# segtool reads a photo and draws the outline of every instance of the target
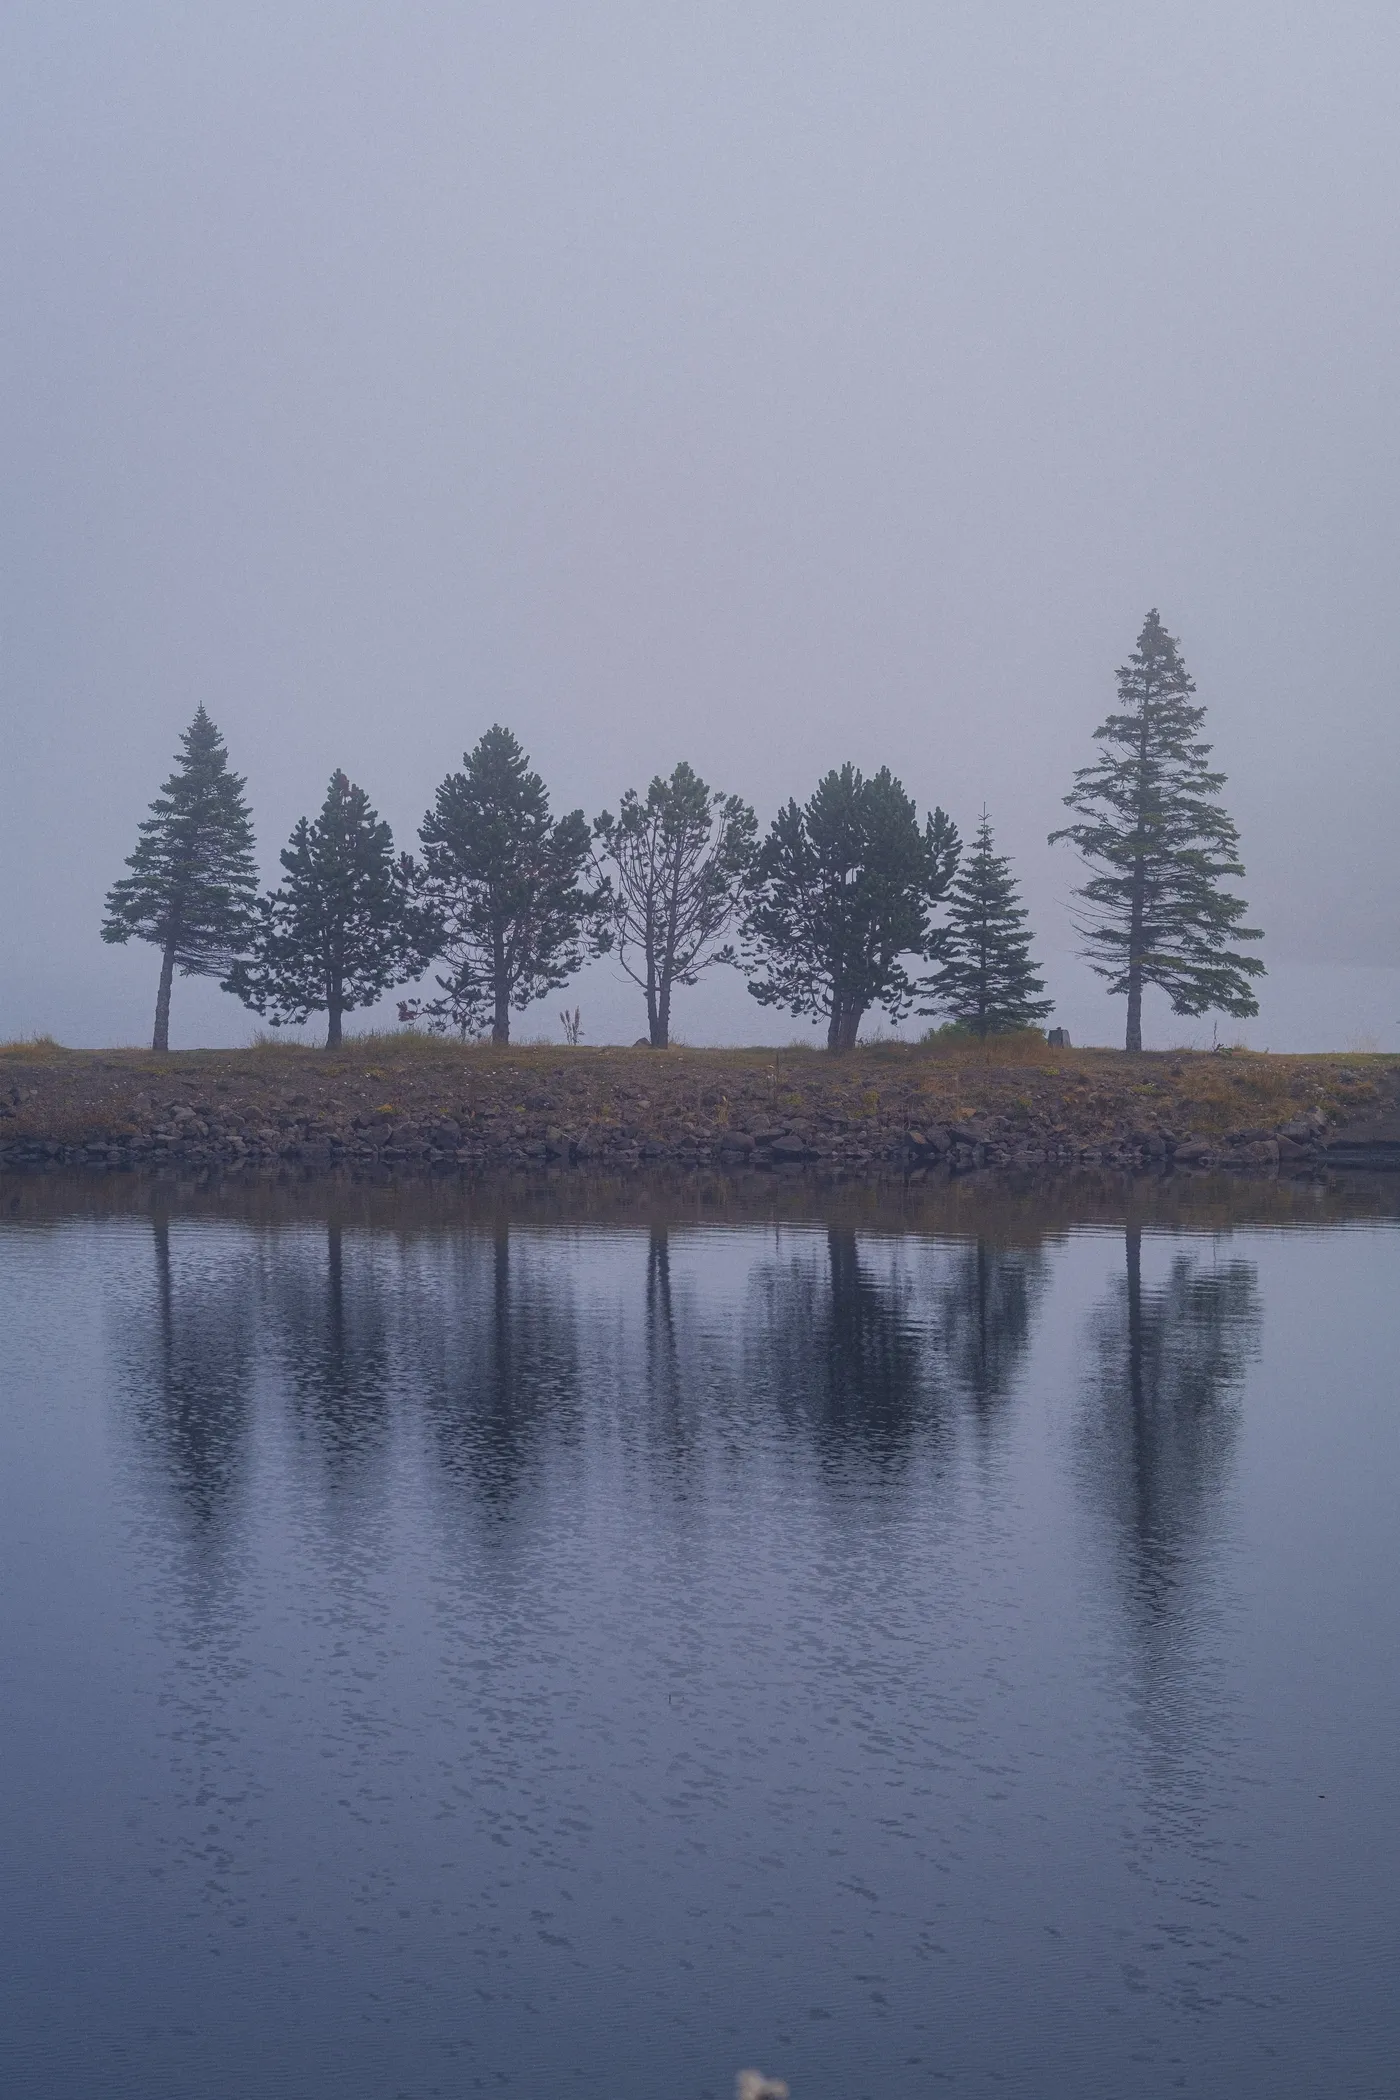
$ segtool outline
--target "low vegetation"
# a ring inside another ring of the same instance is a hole
[[[0,1049],[0,1158],[16,1164],[86,1150],[107,1164],[148,1164],[172,1156],[200,1165],[505,1166],[533,1163],[811,1164],[851,1173],[956,1165],[1272,1163],[1313,1158],[1318,1141],[1339,1125],[1394,1112],[1400,1096],[1400,1060],[1377,1056],[1301,1057],[1190,1052],[1139,1055],[1053,1048],[1031,1031],[985,1042],[953,1033],[923,1044],[879,1043],[837,1057],[805,1046],[779,1050],[466,1045],[410,1031],[350,1038],[336,1051],[270,1040],[233,1052],[66,1051],[46,1041]]]

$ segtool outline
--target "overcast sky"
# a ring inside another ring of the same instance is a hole
[[[197,702],[208,705],[249,783],[264,873],[337,764],[365,787],[407,846],[438,779],[495,718],[516,728],[560,806],[596,811],[682,756],[769,815],[832,763],[884,764],[970,831],[984,800],[1019,869],[1062,1018],[1105,1041],[1123,1024],[1069,953],[1073,856],[1044,843],[1149,605],[1181,639],[1229,785],[1271,978],[1255,1042],[1313,1047],[1366,1033],[1400,1046],[1396,579],[1400,484],[1400,7],[1353,4],[821,0],[535,5],[11,1],[0,11],[3,519],[0,529],[0,1036],[45,1028],[74,1043],[148,1038],[157,956],[100,944],[101,903]],[[678,996],[677,1031],[694,1039],[801,1033],[728,986]],[[177,983],[171,1040],[245,1041],[253,1019],[213,987]],[[640,1032],[642,1007],[605,968],[579,990],[590,1040]],[[1201,1034],[1156,1012],[1158,1042]],[[558,1034],[554,1000],[521,1027]]]

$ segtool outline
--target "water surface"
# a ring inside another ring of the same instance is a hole
[[[740,2063],[782,2072],[799,2100],[956,2093],[1027,2100],[1392,2095],[1400,2084],[1397,1508],[1400,1504],[1400,1245],[1390,1193],[1096,1186],[818,1195],[788,1186],[727,1204],[661,1185],[649,1191],[213,1190],[55,1180],[0,1183],[0,1770],[0,2091],[27,2100],[386,2100],[480,2093],[672,2100],[726,2095]]]

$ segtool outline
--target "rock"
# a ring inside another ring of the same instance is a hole
[[[794,1135],[777,1138],[771,1146],[774,1159],[779,1163],[795,1163],[803,1161],[812,1156],[810,1149],[804,1140],[800,1137]]]
[[[1271,1137],[1232,1145],[1229,1160],[1230,1165],[1269,1167],[1278,1165],[1280,1156],[1278,1141]]]
[[[766,1149],[772,1147],[789,1135],[790,1125],[785,1125],[753,1132],[753,1142],[756,1147]]]
[[[754,1151],[756,1142],[754,1137],[744,1132],[725,1131],[719,1136],[718,1147],[721,1155],[746,1156]]]

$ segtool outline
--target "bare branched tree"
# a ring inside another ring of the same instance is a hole
[[[756,848],[756,818],[744,800],[712,789],[682,760],[668,779],[654,776],[644,799],[629,789],[615,818],[605,811],[593,826],[600,869],[612,879],[612,939],[623,970],[644,990],[651,1047],[668,1046],[672,992],[675,985],[694,986],[702,969],[729,956],[724,938],[741,905],[744,885]]]

